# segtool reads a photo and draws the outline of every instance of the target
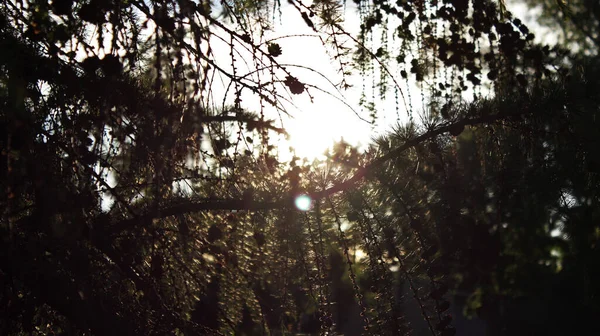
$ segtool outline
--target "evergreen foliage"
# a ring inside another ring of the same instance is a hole
[[[284,163],[275,139],[286,134],[285,125],[271,119],[284,115],[289,101],[318,89],[295,72],[302,67],[277,62],[287,50],[269,36],[282,5],[277,1],[129,1],[6,1],[0,3],[0,203],[3,211],[0,232],[0,334],[135,335],[239,335],[288,334],[455,335],[458,331],[449,310],[463,305],[456,293],[470,293],[465,305],[488,323],[491,335],[569,334],[597,329],[593,317],[600,313],[600,233],[598,209],[600,68],[596,60],[573,55],[562,48],[536,45],[527,27],[504,8],[504,3],[486,0],[355,1],[361,18],[358,37],[347,32],[342,24],[347,4],[333,0],[289,1],[309,30],[317,34],[338,68],[341,79],[333,89],[348,89],[352,72],[377,81],[370,89],[363,81],[363,107],[370,109],[374,120],[380,115],[377,102],[393,91],[398,109],[406,110],[410,120],[375,141],[364,153],[341,141],[332,148],[326,160],[307,163],[296,157]],[[308,194],[314,202],[308,212],[295,209],[294,200],[298,194]],[[414,95],[421,95],[422,109],[412,105]],[[531,315],[519,321],[520,309]]]

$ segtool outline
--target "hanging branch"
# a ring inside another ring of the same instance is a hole
[[[335,221],[337,225],[339,236],[339,240],[345,257],[348,265],[349,276],[354,290],[356,299],[360,309],[364,324],[364,330],[367,331],[369,330],[370,322],[368,318],[365,304],[363,295],[360,293],[360,289],[357,284],[356,280],[356,276],[353,270],[352,265],[353,263],[350,257],[348,244],[345,235],[344,231],[342,229],[342,225],[340,217],[330,197],[327,197],[327,201],[329,205],[334,216]]]
[[[333,315],[330,309],[329,290],[328,284],[326,283],[327,279],[325,254],[323,225],[321,215],[321,200],[316,200],[314,209],[316,218],[317,228],[317,236],[312,240],[316,239],[316,244],[314,247],[317,261],[320,263],[321,268],[319,281],[320,280],[321,287],[324,292],[321,296],[320,308],[324,312],[320,318],[321,326],[321,334],[329,334],[333,325]]]
[[[392,251],[399,262],[400,268],[405,278],[409,283],[414,298],[420,308],[423,317],[432,335],[436,335],[432,324],[429,315],[428,315],[422,298],[420,297],[417,286],[414,281],[410,274],[407,266],[401,254],[393,241],[393,237],[389,237],[390,241],[386,242],[389,247],[393,247]],[[363,199],[362,202],[367,210],[371,213],[375,222],[380,230],[384,230],[385,227],[375,212],[365,199]],[[366,213],[362,212],[363,217],[367,219]],[[392,231],[395,233],[395,230]]]
[[[421,257],[427,264],[431,266],[433,262],[429,259],[438,251],[436,245],[427,246],[424,237],[423,226],[420,219],[415,215],[392,185],[385,182],[386,178],[378,175],[378,181],[389,189],[395,197],[396,201],[400,203],[404,209],[404,213],[410,222],[409,225],[415,236],[421,252]],[[447,285],[443,284],[437,284],[438,282],[434,280],[434,276],[439,275],[428,271],[426,275],[430,281],[431,289],[429,297],[434,300],[436,313],[438,319],[438,323],[435,329],[442,331],[448,330],[448,333],[455,332],[454,328],[450,326],[451,316],[447,315],[442,318],[441,313],[447,309],[445,302],[442,296],[447,292]],[[397,258],[402,257],[397,252]],[[426,314],[422,305],[423,314]],[[420,306],[422,301],[418,299]]]
[[[364,209],[366,207],[369,212],[375,216],[375,214],[361,192],[357,192],[360,198],[360,202],[353,203],[351,199],[349,201],[353,208],[357,208],[363,220],[357,220],[364,236],[363,240],[368,250],[368,254],[373,268],[377,267],[381,273],[380,277],[384,283],[382,289],[378,291],[378,296],[383,296],[387,298],[391,315],[391,321],[387,321],[393,326],[394,334],[399,335],[409,330],[409,326],[407,325],[404,316],[397,310],[397,305],[394,301],[394,297],[388,294],[391,290],[392,282],[389,277],[389,271],[385,266],[385,262],[383,259],[383,251],[377,234],[373,230],[374,225],[371,225],[371,222]],[[382,231],[381,225],[377,228]],[[382,311],[388,311],[387,309]],[[362,206],[364,203],[365,207]]]

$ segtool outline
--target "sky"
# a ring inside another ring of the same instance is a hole
[[[298,156],[311,158],[317,156],[335,141],[341,139],[353,145],[367,145],[373,136],[382,132],[387,129],[389,125],[398,119],[394,102],[388,102],[387,106],[379,106],[379,118],[374,126],[369,122],[371,118],[368,111],[364,111],[359,105],[363,81],[356,69],[347,80],[353,86],[347,90],[338,92],[326,81],[312,73],[299,71],[299,78],[317,86],[335,93],[338,99],[334,98],[315,89],[310,89],[310,93],[315,97],[312,103],[306,95],[293,99],[299,110],[293,113],[294,119],[283,122],[290,135],[290,143],[296,149]],[[284,52],[281,57],[283,62],[291,64],[304,64],[329,78],[334,82],[341,81],[341,76],[337,71],[337,65],[328,55],[318,39],[314,38],[310,39],[304,38],[300,44],[297,38],[282,39],[281,45]],[[306,27],[299,13],[289,5],[283,9],[286,24],[282,27],[291,33],[295,31]],[[359,24],[359,19],[352,2],[348,2],[349,7],[345,16],[345,28],[355,35]],[[366,79],[367,86],[371,86],[371,79]],[[351,42],[347,46],[354,46]]]
[[[368,91],[371,86],[372,78],[362,78],[355,68],[352,75],[346,78],[352,88],[339,92],[332,83],[339,83],[342,78],[338,70],[339,66],[331,56],[313,30],[308,27],[297,10],[285,1],[281,1],[281,17],[275,17],[272,31],[268,32],[263,40],[275,39],[282,49],[282,54],[276,58],[279,64],[285,64],[288,71],[301,81],[310,85],[308,90],[313,99],[305,92],[299,95],[289,95],[290,101],[282,106],[290,116],[278,114],[275,109],[267,109],[266,116],[283,126],[289,134],[289,139],[280,138],[276,143],[281,160],[286,161],[293,157],[287,148],[294,147],[296,156],[307,159],[322,158],[325,150],[335,142],[342,139],[349,144],[363,148],[375,137],[386,133],[398,122],[406,122],[408,118],[407,107],[401,103],[397,105],[392,91],[386,100],[378,101],[376,106],[377,116],[375,124],[370,123],[369,112],[362,109],[358,104],[365,83]],[[344,26],[345,30],[356,37],[360,22],[354,2],[347,1]],[[531,30],[537,33],[541,29],[525,15],[525,7],[514,1],[506,3],[510,10],[530,26]],[[415,113],[421,111],[421,97],[416,86],[405,82],[399,82],[404,93],[411,92],[411,104],[414,108]],[[247,92],[242,97],[245,109],[256,112],[261,108],[257,95]],[[222,77],[212,88],[216,103],[224,93],[224,87],[228,87],[228,79]],[[246,71],[254,71],[251,54],[247,54],[245,60],[240,53],[237,64],[242,74],[246,63]],[[221,41],[216,41],[210,45],[215,55],[229,55],[229,46]],[[548,42],[553,40],[550,34],[537,34],[538,41]],[[218,63],[227,69],[228,60],[227,56]],[[348,47],[355,47],[352,42],[348,41]],[[325,93],[318,89],[329,92]]]
[[[353,75],[347,77],[347,81],[352,85],[351,89],[340,91],[331,83],[339,83],[342,79],[337,61],[333,59],[313,30],[308,27],[297,10],[286,2],[281,1],[281,17],[275,19],[272,32],[268,32],[265,39],[275,39],[282,49],[282,55],[276,58],[279,64],[286,64],[287,70],[301,81],[309,85],[308,92],[313,99],[306,92],[299,95],[290,95],[291,103],[284,103],[285,110],[291,117],[277,115],[274,109],[271,109],[270,118],[279,121],[290,135],[288,140],[280,139],[278,144],[280,155],[284,160],[290,156],[286,151],[289,146],[294,147],[297,156],[310,159],[318,157],[335,141],[342,139],[352,145],[363,146],[369,144],[373,136],[384,132],[400,118],[391,91],[389,100],[380,103],[384,104],[378,108],[378,118],[375,124],[370,123],[371,119],[368,111],[362,110],[359,104],[364,79],[360,75],[357,70],[353,70]],[[354,3],[348,0],[344,26],[346,30],[356,36],[360,24]],[[246,94],[242,98],[246,108],[259,107],[258,98],[254,95]],[[366,84],[369,88],[373,79],[366,78]],[[352,42],[348,40],[347,47],[355,47]],[[402,111],[405,117],[407,116],[406,111]]]
[[[309,85],[307,92],[299,95],[288,95],[289,101],[282,104],[288,116],[276,112],[275,108],[266,107],[266,116],[285,128],[289,135],[287,139],[281,137],[276,144],[279,149],[280,158],[286,161],[293,155],[287,150],[290,146],[294,147],[296,156],[309,159],[323,158],[323,152],[335,142],[342,139],[352,145],[365,148],[374,137],[387,133],[398,122],[403,123],[408,120],[409,108],[403,103],[396,104],[394,92],[390,90],[386,99],[382,100],[375,98],[377,117],[373,125],[369,112],[359,107],[359,101],[365,85],[367,97],[371,96],[372,78],[361,76],[357,69],[350,68],[352,75],[346,77],[347,82],[353,86],[347,90],[340,91],[331,83],[339,83],[342,79],[337,61],[332,58],[331,50],[327,50],[315,32],[307,26],[297,9],[286,1],[281,1],[280,14],[274,16],[272,31],[267,31],[262,41],[273,39],[282,47],[282,54],[276,58],[279,64],[286,65],[286,69],[302,82]],[[556,40],[549,31],[544,31],[532,19],[535,15],[535,10],[529,15],[525,6],[516,0],[507,1],[508,8],[525,22],[536,35],[537,42],[552,42]],[[415,82],[402,80],[396,76],[405,98],[413,108],[412,114],[417,114],[423,109],[420,92]],[[343,28],[353,36],[357,36],[360,24],[358,10],[354,1],[346,1]],[[222,68],[231,71],[231,65],[229,59],[229,44],[213,38],[211,44],[216,60]],[[238,75],[247,72],[252,72],[256,69],[251,53],[244,54],[243,48],[237,48],[241,52],[237,57]],[[221,75],[211,87],[215,105],[219,105],[230,81]],[[246,91],[242,94],[243,107],[255,113],[260,110],[260,103],[257,95]],[[394,72],[396,62],[392,61],[385,65]],[[346,45],[351,48],[355,47],[354,43],[347,39]],[[393,29],[389,29],[388,40],[392,41]],[[151,21],[146,32],[152,32],[154,28]],[[304,1],[305,5],[310,5],[311,1]],[[228,100],[232,100],[230,91]],[[398,22],[390,22],[395,26]],[[261,81],[269,80],[263,77]]]
[[[338,67],[313,31],[306,24],[297,10],[286,2],[281,1],[281,17],[274,19],[273,32],[267,33],[267,38],[279,38],[275,41],[281,46],[283,52],[276,60],[281,64],[290,64],[287,69],[301,81],[330,92],[332,96],[313,88],[308,89],[313,98],[312,102],[306,93],[291,96],[293,104],[285,104],[286,110],[293,118],[282,118],[283,127],[288,131],[290,138],[279,142],[280,154],[284,159],[290,157],[286,150],[290,145],[294,147],[297,156],[310,159],[318,157],[335,141],[342,139],[350,144],[363,148],[370,143],[373,137],[386,133],[398,122],[404,123],[408,120],[407,107],[402,104],[396,105],[393,92],[389,92],[387,100],[378,101],[377,110],[378,115],[374,125],[368,122],[371,118],[368,111],[364,111],[359,105],[359,101],[364,83],[369,91],[372,84],[372,78],[362,78],[355,68],[351,76],[347,77],[348,82],[353,85],[350,89],[339,92],[329,81],[336,83],[343,77],[337,72]],[[517,1],[507,1],[507,7],[515,15],[523,20],[536,35],[536,42],[552,43],[556,40],[549,31],[543,29],[534,22],[535,11],[528,12],[526,6]],[[344,28],[354,36],[357,36],[360,21],[354,1],[346,1]],[[418,87],[413,83],[399,82],[406,96],[410,96],[415,114],[423,108]],[[245,95],[244,100],[246,104],[256,98]],[[298,65],[315,70],[311,71],[290,65]],[[273,119],[278,119],[277,113],[272,112]],[[353,47],[353,43],[349,41],[347,45]],[[258,107],[258,100],[253,103]]]

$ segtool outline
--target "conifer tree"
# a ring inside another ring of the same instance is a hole
[[[277,1],[107,1],[3,1],[0,6],[0,127],[2,206],[0,268],[1,334],[148,335],[248,335],[340,332],[379,335],[425,334],[454,335],[448,290],[460,286],[487,294],[492,287],[515,294],[528,288],[513,272],[531,269],[531,263],[546,261],[553,247],[562,249],[560,263],[575,277],[562,284],[568,288],[580,278],[589,283],[578,297],[585,303],[574,312],[595,313],[594,264],[596,227],[586,224],[595,218],[595,142],[596,72],[592,61],[580,72],[562,70],[576,61],[564,50],[536,45],[528,28],[497,1],[355,1],[361,23],[356,37],[342,25],[347,3],[331,0],[289,1],[289,5],[337,63],[340,79],[330,90],[348,90],[353,72],[363,76],[362,106],[377,121],[383,101],[393,92],[396,108],[410,120],[363,153],[345,143],[336,144],[325,161],[303,164],[299,158],[283,160],[275,138],[286,135],[285,124],[276,121],[295,98],[321,89],[301,76],[302,65],[281,64],[277,58],[287,52],[268,32],[277,31],[277,17],[284,4]],[[550,217],[571,240],[531,244]],[[311,209],[298,211],[293,200],[302,192],[312,199]],[[420,323],[410,320],[406,302],[414,302]],[[519,196],[530,211],[518,213],[514,204]],[[561,197],[577,200],[577,206],[561,204]],[[562,147],[560,140],[574,136],[573,145]],[[517,254],[505,264],[502,252]],[[543,184],[542,176],[561,183]],[[574,168],[567,164],[575,159],[582,163]],[[550,165],[552,154],[561,160]],[[485,91],[496,96],[484,100]]]

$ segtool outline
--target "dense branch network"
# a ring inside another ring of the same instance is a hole
[[[571,80],[588,89],[553,95],[544,93],[561,85],[548,79],[566,74],[551,67],[563,63],[563,51],[535,45],[527,27],[492,1],[356,1],[361,23],[358,37],[344,31],[343,4],[333,0],[288,2],[331,55],[343,79],[324,78],[340,97],[355,71],[361,73],[363,106],[377,117],[383,110],[375,104],[377,86],[383,103],[389,79],[410,116],[421,102],[422,126],[412,122],[398,128],[364,152],[336,143],[328,160],[301,164],[299,157],[285,161],[275,139],[287,135],[285,124],[273,120],[286,114],[295,97],[321,89],[295,74],[309,67],[278,62],[283,52],[269,17],[281,9],[278,1],[237,1],[217,3],[206,1],[4,1],[0,4],[0,183],[4,191],[0,200],[4,210],[1,229],[0,281],[7,284],[0,296],[3,318],[0,334],[47,333],[112,334],[115,328],[130,335],[263,334],[280,330],[328,334],[349,328],[339,314],[354,316],[366,333],[397,335],[409,333],[411,323],[402,310],[405,295],[413,297],[426,327],[420,331],[434,335],[454,335],[447,298],[449,255],[457,255],[461,234],[448,234],[446,222],[469,223],[460,212],[475,198],[452,195],[467,163],[453,164],[468,147],[457,148],[457,142],[471,144],[463,132],[491,146],[503,146],[494,137],[513,140],[509,127],[532,133],[555,127],[540,106],[566,106],[555,114],[570,121],[573,99],[590,99],[590,82]],[[303,192],[311,197],[314,207],[302,213],[295,209],[294,198]],[[484,83],[499,96],[494,99],[481,99]],[[475,96],[475,103],[462,103],[467,93]],[[514,153],[497,158],[507,166]]]

